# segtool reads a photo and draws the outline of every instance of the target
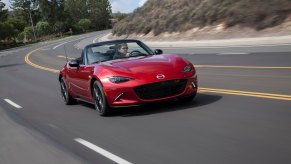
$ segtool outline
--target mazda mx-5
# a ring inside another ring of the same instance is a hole
[[[79,100],[94,104],[96,110],[103,116],[107,115],[114,109],[118,109],[118,107],[125,107],[138,105],[176,98],[180,101],[187,102],[192,101],[197,92],[197,76],[196,71],[192,63],[178,55],[174,54],[164,54],[161,49],[152,50],[142,42],[138,40],[114,40],[112,41],[100,42],[88,45],[82,51],[81,57],[69,61],[60,72],[59,76],[59,80],[61,88],[62,97],[67,105],[72,104]],[[125,46],[127,52],[126,56],[115,58],[121,45]]]

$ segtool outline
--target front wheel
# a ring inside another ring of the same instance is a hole
[[[104,92],[103,91],[102,84],[101,86],[100,82],[96,81],[93,84],[93,86],[92,91],[94,104],[95,108],[101,116],[105,116],[109,115],[110,111],[109,107],[108,107]]]
[[[70,94],[66,85],[63,76],[60,81],[61,90],[61,94],[64,101],[66,105],[70,105],[76,103],[76,99],[73,98]]]

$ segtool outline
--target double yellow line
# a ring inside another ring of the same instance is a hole
[[[234,95],[245,96],[262,98],[275,99],[280,100],[284,100],[291,101],[291,95],[274,94],[268,93],[251,92],[247,91],[229,90],[222,89],[204,88],[199,88],[199,91],[197,92],[217,93]],[[44,70],[55,73],[59,73],[59,70],[54,69],[41,66],[34,63],[29,60],[29,57],[35,52],[42,48],[44,47],[42,47],[29,52],[25,57],[25,62],[30,65],[36,68]],[[200,65],[200,67],[215,67],[234,68],[264,68],[283,69],[287,69],[291,68],[291,67],[256,67],[238,66],[212,66]],[[199,64],[198,66],[196,65],[195,67],[199,67]]]
[[[229,90],[222,89],[204,88],[199,88],[199,92],[217,93],[225,94],[236,95],[244,96],[255,97],[264,98],[273,99],[282,100],[286,100],[290,101],[291,99],[291,95],[273,94],[268,93],[252,92],[247,91]]]
[[[42,47],[37,49],[36,49],[30,52],[26,55],[24,59],[26,63],[36,68],[44,70],[55,73],[59,73],[59,70],[49,68],[38,65],[30,61],[29,58],[32,54],[42,48],[44,47]]]
[[[194,65],[195,67],[208,68],[235,68],[250,69],[291,69],[291,67],[286,66],[285,68],[285,66],[279,67],[274,67],[268,66],[270,67],[264,66],[220,66],[216,65],[218,66],[212,65]]]

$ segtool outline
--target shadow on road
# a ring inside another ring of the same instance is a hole
[[[200,93],[198,93],[194,100],[192,102],[186,103],[182,103],[175,99],[167,101],[160,102],[147,104],[139,106],[133,107],[114,108],[112,114],[108,117],[125,117],[140,116],[169,112],[173,112],[181,110],[198,110],[194,108],[207,105],[214,103],[218,101],[222,98],[222,96],[210,94]],[[77,101],[79,102],[75,105],[81,105],[87,108],[90,108],[94,110],[94,105],[86,103],[87,102]]]
[[[181,110],[194,110],[198,107],[203,106],[214,103],[218,101],[222,98],[222,96],[205,94],[198,93],[196,97],[192,102],[186,103],[182,103],[176,100],[172,100],[163,102],[153,103],[135,107],[121,108],[115,109],[111,116],[112,117],[120,116],[125,117],[140,116],[169,112],[173,112]]]

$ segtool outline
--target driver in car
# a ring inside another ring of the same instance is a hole
[[[119,59],[127,57],[129,57],[128,49],[128,45],[125,43],[121,43],[123,44],[119,44],[117,47],[117,50],[113,57],[113,59]]]

